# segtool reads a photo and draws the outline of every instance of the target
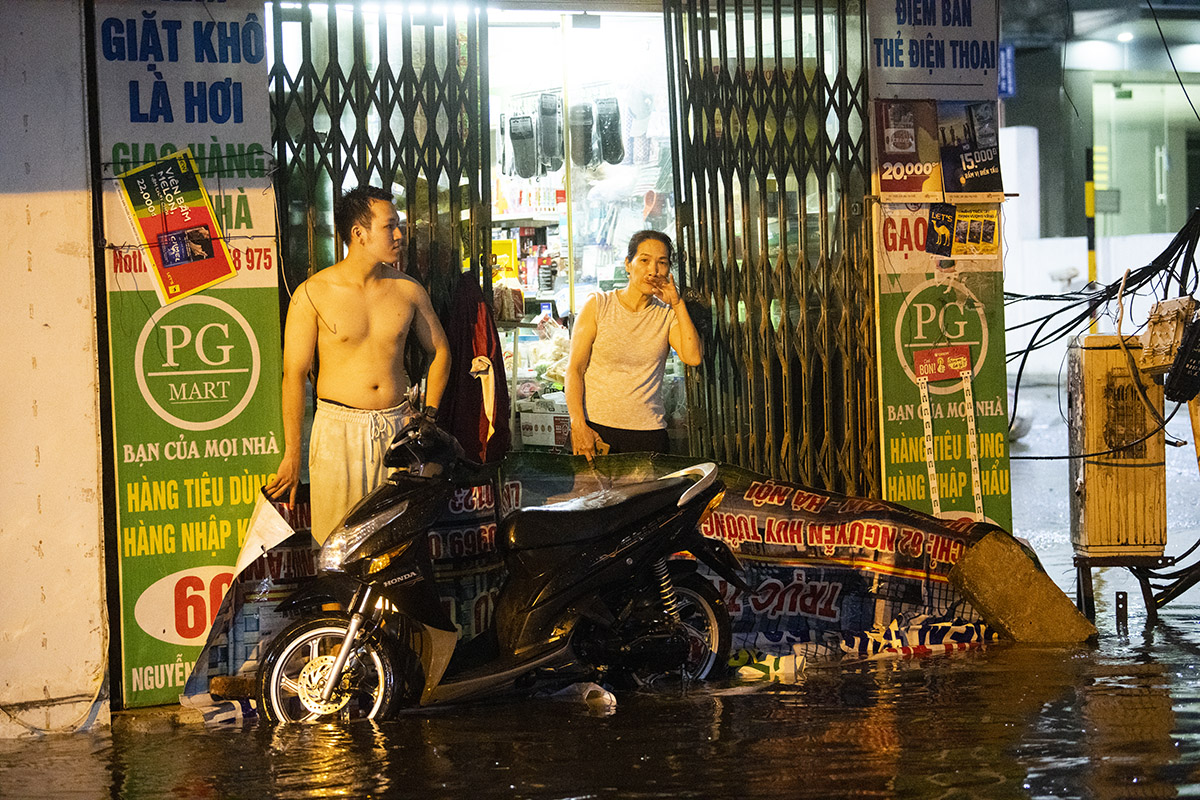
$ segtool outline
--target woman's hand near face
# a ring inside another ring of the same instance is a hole
[[[680,302],[681,299],[672,276],[669,272],[661,281],[657,282],[658,287],[654,294],[658,299],[669,305],[673,306]]]

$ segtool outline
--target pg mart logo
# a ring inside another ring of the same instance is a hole
[[[894,331],[894,343],[898,360],[911,382],[917,384],[913,354],[938,347],[965,346],[970,349],[973,374],[978,375],[986,361],[989,348],[989,334],[984,304],[958,279],[935,278],[923,282],[908,293],[897,314]],[[956,382],[945,384],[930,383],[929,391],[934,394],[949,394],[961,391],[961,386]]]
[[[135,372],[141,395],[157,416],[180,429],[202,432],[217,428],[236,418],[252,399],[260,377],[261,361],[257,340],[247,320],[234,308],[221,300],[204,296],[194,296],[161,308],[152,315],[141,331],[135,350]]]

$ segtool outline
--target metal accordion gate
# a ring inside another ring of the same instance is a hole
[[[490,145],[487,114],[487,11],[483,5],[428,8],[423,4],[279,2],[270,3],[273,50],[270,85],[283,272],[289,291],[312,273],[338,260],[340,251],[332,226],[332,202],[339,192],[363,184],[378,185],[396,193],[407,224],[406,272],[424,283],[438,312],[444,311],[466,260],[477,278],[480,265],[490,264]]]
[[[690,451],[789,481],[856,495],[880,497],[873,285],[868,222],[869,154],[865,12],[859,0],[754,1],[664,0],[676,167],[677,229],[688,293],[712,313],[712,330],[706,341],[706,363],[689,374]]]

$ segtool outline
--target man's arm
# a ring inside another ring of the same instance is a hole
[[[564,389],[569,417],[573,453],[585,455],[590,462],[596,451],[596,443],[601,439],[587,424],[584,401],[585,391],[584,376],[589,363],[597,329],[596,322],[596,301],[590,298],[582,308],[573,327]]]
[[[447,384],[451,365],[451,356],[447,338],[424,289],[414,282],[414,289],[416,296],[416,305],[413,326],[420,342],[426,352],[433,357],[427,372],[424,402],[426,406],[438,407]]]
[[[312,366],[317,342],[316,313],[308,294],[307,286],[303,285],[294,294],[288,310],[285,326],[281,399],[285,445],[283,456],[275,476],[265,488],[270,497],[279,498],[286,493],[290,502],[294,502],[296,489],[299,482],[301,458],[301,431],[305,401],[304,392],[306,378]]]

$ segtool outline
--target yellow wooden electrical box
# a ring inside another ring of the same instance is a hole
[[[1128,354],[1116,335],[1084,334],[1072,340],[1068,349],[1070,508],[1072,543],[1076,554],[1089,557],[1114,556],[1162,557],[1166,541],[1165,465],[1164,433],[1140,396],[1133,378],[1141,346],[1138,337],[1124,336]],[[1163,405],[1163,388],[1139,374],[1148,399],[1161,417]]]

